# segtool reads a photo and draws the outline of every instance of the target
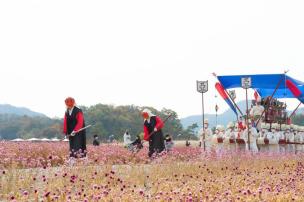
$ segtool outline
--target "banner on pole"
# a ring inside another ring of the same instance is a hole
[[[197,91],[200,93],[206,93],[208,90],[208,81],[197,81]]]
[[[251,88],[252,84],[251,79],[251,77],[243,77],[242,79],[241,77],[242,88],[247,89]]]
[[[228,92],[232,100],[235,100],[236,98],[236,94],[235,90],[231,90]]]

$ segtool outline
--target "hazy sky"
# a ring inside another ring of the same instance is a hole
[[[164,107],[174,109],[181,117],[201,113],[201,96],[196,91],[196,80],[209,80],[210,91],[206,94],[206,112],[214,113],[214,104],[218,102],[221,112],[229,107],[219,98],[215,99],[214,79],[210,73],[225,74],[275,73],[281,73],[286,69],[290,70],[289,75],[304,81],[304,28],[303,24],[304,14],[304,1],[281,0],[221,0],[199,1],[159,0],[148,1],[140,0],[82,1],[74,0],[70,1],[58,0],[47,1],[35,0],[2,0],[0,4],[0,84],[1,88],[0,103],[7,103],[18,106],[24,106],[51,116],[62,116],[65,110],[64,99],[68,96],[73,96],[78,104],[89,106],[98,103],[121,105],[133,104],[153,106],[159,109]],[[299,102],[288,100],[292,109]],[[237,93],[238,100],[244,99],[244,93]]]

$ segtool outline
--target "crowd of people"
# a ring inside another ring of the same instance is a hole
[[[204,120],[202,129],[199,132],[200,142],[200,146],[206,150],[215,150],[218,152],[240,150],[249,150],[255,152],[263,151],[270,152],[304,152],[304,127],[291,124],[284,124],[259,122],[264,110],[263,106],[258,103],[250,109],[250,116],[247,122],[240,117],[237,123],[230,122],[225,128],[223,125],[216,125],[214,132],[210,129],[208,120]],[[137,152],[143,148],[143,140],[147,141],[149,145],[148,157],[151,157],[165,151],[170,151],[174,144],[172,138],[169,134],[163,135],[162,129],[164,126],[164,122],[160,117],[155,115],[148,109],[144,109],[141,114],[143,119],[143,137],[137,136],[135,140],[131,142],[131,135],[127,129],[123,136],[124,146],[133,152]],[[63,131],[69,140],[70,150],[70,157],[77,158],[86,157],[86,136],[84,116],[81,110],[75,106],[75,100],[70,97],[65,100],[67,108],[64,119]],[[100,143],[98,139],[98,135],[94,135],[93,145],[97,147]],[[187,141],[186,146],[190,146],[190,142]]]
[[[304,151],[304,127],[292,124],[266,123],[259,120],[266,120],[263,116],[264,107],[258,102],[250,108],[249,114],[248,123],[240,117],[236,123],[231,122],[225,127],[222,125],[217,125],[213,132],[209,127],[208,120],[204,120],[203,126],[198,135],[199,135],[201,143],[202,148],[205,142],[205,149],[209,150],[213,149],[219,152],[223,150],[249,150],[255,152],[263,151],[268,152],[299,152]]]
[[[225,128],[223,125],[218,125],[213,132],[209,127],[208,120],[204,120],[204,127],[199,132],[201,144],[205,142],[205,149],[209,150],[212,149],[219,151],[223,149],[230,150],[250,150],[254,152],[262,151],[271,152],[299,152],[304,151],[304,126],[292,125],[286,117],[282,119],[286,113],[283,109],[286,109],[286,105],[275,100],[271,102],[267,99],[257,99],[255,103],[251,107],[248,113],[248,120],[245,120],[247,116],[243,117],[239,117],[238,121],[234,123],[230,122]],[[275,108],[282,116],[270,116],[275,113]],[[265,115],[266,110],[265,110],[264,106],[268,107],[267,114]]]

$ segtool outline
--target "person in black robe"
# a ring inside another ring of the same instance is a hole
[[[186,140],[186,147],[189,147],[191,144],[189,140]]]
[[[99,146],[100,144],[99,140],[98,139],[98,135],[94,135],[93,145],[95,146]]]
[[[167,151],[170,151],[172,148],[174,144],[172,138],[170,134],[166,134],[165,139],[165,146]]]
[[[148,156],[151,157],[155,153],[157,154],[165,150],[164,135],[163,137],[162,129],[164,125],[163,121],[159,117],[155,115],[148,109],[144,109],[142,113],[142,116],[144,120],[144,140],[149,141],[149,149]]]
[[[78,131],[81,129],[86,126],[85,125],[84,117],[82,111],[82,110],[75,106],[75,101],[73,98],[69,97],[65,100],[65,102],[67,109],[65,113],[64,119],[63,130],[64,134],[69,137],[70,157],[79,158],[81,158],[86,156],[86,131],[84,130]]]
[[[135,146],[139,149],[142,149],[143,147],[142,141],[140,135],[137,135],[136,139],[135,139],[131,144]]]

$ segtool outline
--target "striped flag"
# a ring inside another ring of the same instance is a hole
[[[304,96],[299,88],[290,80],[286,80],[286,85],[288,88],[297,99],[302,103],[304,103]]]
[[[225,91],[224,87],[218,82],[215,84],[215,88],[216,88],[218,92],[221,96],[226,102],[236,115],[238,115],[236,109],[234,105],[229,98],[229,97]]]
[[[259,94],[255,89],[254,91],[254,97],[256,102],[259,102],[261,100],[261,96]]]

